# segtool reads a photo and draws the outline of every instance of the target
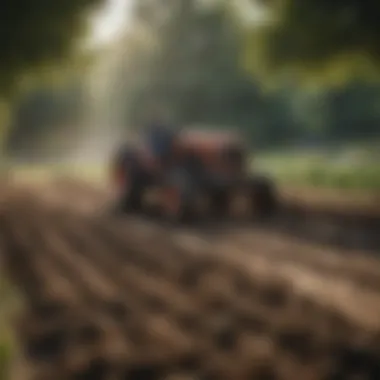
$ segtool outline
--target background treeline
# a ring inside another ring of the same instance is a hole
[[[38,86],[26,92],[14,105],[11,132],[8,142],[8,152],[28,152],[27,146],[37,148],[37,141],[49,141],[43,136],[67,128],[68,134],[90,119],[85,112],[96,109],[105,128],[126,128],[139,126],[150,109],[158,104],[166,109],[176,123],[183,125],[196,124],[229,128],[239,128],[256,148],[264,149],[292,145],[310,146],[329,143],[372,139],[380,135],[380,84],[360,78],[348,79],[339,86],[300,86],[299,78],[295,74],[278,79],[273,89],[263,88],[261,78],[246,69],[244,62],[247,45],[247,37],[224,6],[200,7],[197,1],[181,0],[162,2],[151,2],[140,0],[135,8],[133,28],[112,47],[98,53],[100,58],[95,61],[95,67],[105,67],[103,71],[92,70],[92,80],[102,80],[105,84],[98,89],[97,106],[86,107],[90,101],[88,81],[90,76],[73,76],[72,72],[63,86],[49,85]]]

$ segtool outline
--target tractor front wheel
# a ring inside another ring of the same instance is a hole
[[[222,189],[217,189],[209,192],[209,195],[211,207],[211,212],[212,216],[218,219],[223,218],[224,218],[228,215],[230,207],[230,195],[228,190]]]
[[[251,196],[252,212],[254,216],[260,219],[266,219],[274,215],[277,209],[278,204],[278,200],[274,184],[270,179],[264,177],[259,176],[255,177],[252,177],[249,182],[250,192]]]
[[[132,183],[129,187],[125,192],[120,201],[120,207],[123,212],[132,212],[134,213],[141,212],[143,208],[143,199],[144,189],[141,185],[137,183]]]
[[[146,176],[144,176],[142,172],[132,166],[127,170],[125,171],[121,188],[121,192],[117,206],[118,211],[121,213],[139,213],[143,211],[144,207],[144,195],[147,190],[148,184]]]
[[[163,197],[162,208],[164,219],[171,223],[191,223],[196,220],[198,208],[197,205],[197,201],[199,193],[194,179],[184,170],[176,169],[169,174],[163,189]]]

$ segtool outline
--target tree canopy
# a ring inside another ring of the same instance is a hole
[[[84,118],[86,109],[85,104],[84,84],[80,78],[73,77],[64,84],[60,85],[42,84],[25,92],[12,107],[12,118],[6,144],[6,150],[9,156],[15,155],[19,158],[32,157],[44,157],[48,159],[47,154],[58,158],[67,148],[66,140],[73,140],[78,134]]]
[[[284,76],[287,80],[270,92],[263,91],[257,75],[249,75],[241,65],[242,38],[231,19],[234,13],[226,12],[220,0],[214,7],[199,7],[200,0],[137,0],[134,17],[121,39],[102,49],[89,72],[64,70],[58,65],[61,83],[36,81],[13,102],[9,131],[4,130],[8,154],[18,156],[58,154],[57,144],[64,152],[63,135],[74,138],[79,131],[88,128],[95,140],[104,132],[105,138],[122,135],[125,129],[141,126],[152,107],[160,106],[181,126],[193,125],[222,128],[239,128],[255,148],[271,148],[288,145],[328,143],[360,139],[370,139],[377,135],[380,121],[380,86],[356,80],[337,88],[320,88],[316,91],[298,86],[288,71]],[[309,58],[300,47],[298,57],[269,55],[271,46],[264,43],[276,29],[275,25],[261,22],[260,32],[247,33],[249,46],[256,49],[253,55],[266,51],[266,59],[273,58],[272,67],[281,69],[286,61],[291,68],[305,66]],[[77,34],[69,32],[66,42],[66,54],[74,50]],[[321,66],[330,59],[327,53],[309,61]],[[63,49],[59,55],[48,49],[47,61],[64,58]],[[13,73],[10,83],[30,66],[26,65]],[[6,78],[5,64],[0,62],[0,78]],[[42,52],[34,67],[45,63]],[[276,11],[280,15],[287,9],[279,7]],[[287,0],[284,6],[298,0]],[[84,12],[77,23],[83,22]],[[337,75],[341,68],[337,66]]]
[[[248,56],[246,56],[248,68],[257,73],[265,71],[273,73],[281,72],[285,69],[291,69],[296,75],[304,72],[308,74],[327,74],[340,80],[347,74],[369,74],[373,72],[377,73],[380,61],[380,25],[378,21],[380,14],[380,2],[376,0],[276,0],[262,2],[266,7],[267,13],[272,14],[272,21],[264,26],[256,22],[246,23],[246,31]],[[259,1],[252,1],[253,6]]]
[[[77,46],[77,37],[87,29],[86,16],[90,10],[102,2],[101,0],[4,0],[1,2],[0,21],[0,96],[7,96],[13,89],[18,80],[32,69],[43,68],[52,63],[69,59]]]
[[[107,123],[113,125],[139,127],[147,111],[158,102],[182,125],[195,124],[228,128],[232,126],[239,128],[255,146],[266,147],[307,140],[331,140],[362,138],[375,135],[380,115],[378,111],[380,95],[380,86],[357,81],[338,88],[323,89],[315,92],[297,86],[290,75],[283,76],[289,80],[271,92],[263,92],[256,76],[249,75],[243,69],[240,62],[242,43],[241,36],[234,27],[229,13],[222,7],[200,8],[198,0],[175,0],[163,2],[153,2],[146,0],[139,0],[135,21],[145,32],[150,44],[144,44],[141,31],[137,26],[130,31],[139,30],[137,36],[122,41],[115,49],[119,56],[108,71],[104,94],[97,109],[112,116]],[[109,54],[104,57],[108,63]],[[273,27],[269,24],[265,29]]]

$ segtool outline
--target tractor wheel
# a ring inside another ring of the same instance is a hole
[[[166,200],[164,205],[163,210],[164,219],[171,224],[180,224],[184,223],[186,224],[191,223],[195,221],[195,213],[190,201],[186,198],[179,188],[172,187],[165,189],[165,196]]]
[[[230,205],[230,199],[229,192],[223,189],[216,189],[218,190],[213,190],[209,192],[211,194],[209,195],[211,206],[211,213],[213,217],[220,218],[225,218],[227,215],[229,211]]]
[[[164,219],[172,224],[183,223],[187,224],[195,222],[197,215],[196,199],[199,193],[194,180],[185,170],[178,169],[169,174],[168,179],[163,191],[164,192],[164,196],[162,208]]]
[[[122,214],[127,213],[139,213],[143,211],[143,199],[146,188],[145,183],[142,179],[137,173],[132,171],[125,176],[122,187],[122,193],[119,199],[117,206],[117,211]]]
[[[277,194],[276,193],[274,183],[270,179],[263,177],[256,176],[250,179],[250,191],[252,203],[252,212],[254,216],[260,219],[265,219],[271,217],[276,212],[278,204]]]
[[[140,185],[137,183],[133,183],[128,190],[124,195],[121,201],[121,205],[123,213],[124,212],[141,212],[143,208],[143,198],[144,188]]]

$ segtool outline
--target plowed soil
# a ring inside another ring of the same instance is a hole
[[[0,238],[3,269],[25,298],[25,309],[14,324],[23,354],[16,366],[15,379],[56,380],[64,379],[199,380],[237,380],[246,379],[269,380],[327,380],[380,379],[380,296],[379,215],[344,212],[294,203],[286,204],[277,219],[265,225],[246,226],[206,225],[201,228],[174,228],[149,220],[131,216],[119,219],[107,215],[101,207],[107,204],[108,193],[82,183],[58,180],[42,187],[4,187],[0,215]]]

